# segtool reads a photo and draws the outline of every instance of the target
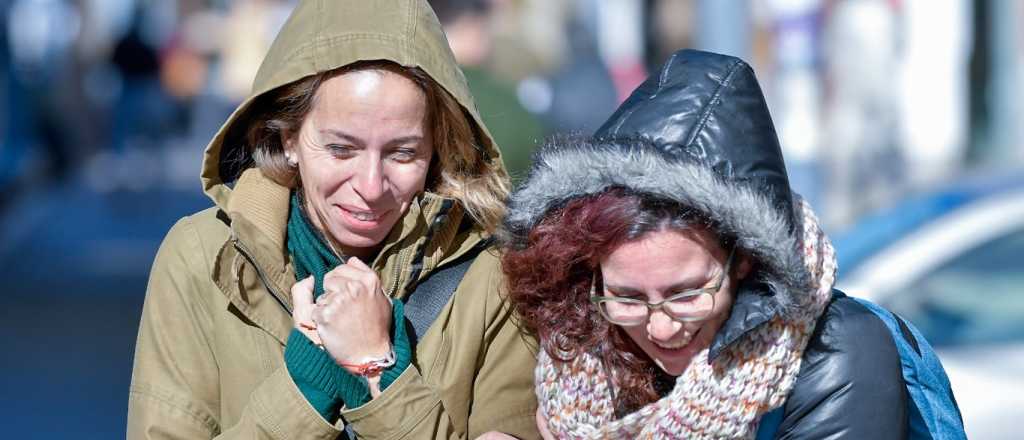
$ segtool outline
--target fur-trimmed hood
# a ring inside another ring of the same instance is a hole
[[[806,294],[811,277],[801,258],[801,236],[781,150],[763,95],[750,66],[734,57],[685,49],[673,55],[660,71],[643,83],[598,131],[594,137],[564,137],[551,139],[536,152],[528,179],[513,193],[503,235],[506,245],[520,248],[526,245],[529,232],[547,213],[576,198],[596,194],[615,186],[676,201],[702,212],[727,236],[735,238],[738,247],[759,261],[758,278],[740,290],[732,318],[745,322],[739,332],[803,302],[798,296]]]

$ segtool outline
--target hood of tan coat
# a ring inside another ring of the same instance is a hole
[[[204,191],[220,208],[225,209],[232,189],[227,185],[238,178],[242,170],[237,169],[239,150],[245,148],[244,136],[249,107],[258,96],[308,76],[364,60],[389,60],[405,66],[421,68],[457,100],[473,119],[485,138],[478,140],[491,159],[500,163],[500,154],[475,105],[463,74],[458,67],[435,14],[424,0],[304,0],[299,3],[280,31],[259,68],[251,93],[236,109],[218,131],[205,150],[201,177]]]
[[[280,31],[263,61],[255,79],[251,93],[228,118],[205,149],[201,178],[204,191],[230,219],[232,238],[221,250],[217,267],[237,272],[239,266],[224,259],[237,260],[241,251],[273,291],[276,287],[278,300],[290,308],[289,289],[294,280],[285,244],[289,189],[276,184],[252,166],[245,149],[244,133],[249,120],[249,108],[258,96],[302,78],[364,60],[390,60],[401,65],[420,67],[458,101],[479,128],[483,138],[476,139],[484,154],[504,172],[499,151],[481,119],[435,14],[424,0],[304,0],[299,3]],[[483,238],[479,228],[462,228],[463,211],[456,201],[429,192],[429,187],[391,231],[373,265],[380,275],[388,294],[401,296],[409,287],[439,265],[457,257],[477,244]],[[228,286],[229,273],[218,274],[215,269],[214,278],[236,303],[247,302]]]

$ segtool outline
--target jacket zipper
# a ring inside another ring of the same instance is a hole
[[[404,265],[403,252],[399,252],[396,258],[396,263],[395,268],[393,272],[393,280],[392,284],[389,289],[386,293],[389,298],[396,298],[401,269]]]
[[[393,282],[386,295],[391,298],[396,298],[398,294],[399,283],[399,279],[402,268],[407,265],[406,259],[416,259],[419,250],[414,247],[411,249],[404,249],[397,254],[395,268],[393,271]],[[448,205],[443,205],[435,215],[435,219],[428,228],[422,247],[426,250],[433,238],[434,233],[440,226],[440,222],[444,221],[444,215],[447,211]],[[407,292],[409,287],[416,283],[416,280],[410,278],[404,286]],[[415,275],[419,275],[418,271],[414,271]],[[412,264],[412,261],[407,262]],[[422,256],[420,261],[422,262]]]
[[[271,294],[271,295],[288,314],[292,315],[292,310],[283,299],[276,287],[269,279],[261,267],[257,264],[249,251],[237,238],[233,238],[233,245],[247,260],[254,268],[260,281]]]

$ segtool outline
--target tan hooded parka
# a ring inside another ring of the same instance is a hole
[[[495,162],[501,159],[480,118],[434,14],[423,0],[312,0],[300,2],[274,42],[257,75],[252,94],[231,116],[206,149],[202,178],[204,189],[217,206],[179,220],[165,238],[152,268],[137,343],[129,403],[127,435],[128,439],[197,439],[201,438],[288,439],[335,439],[347,421],[360,439],[463,439],[496,429],[522,438],[537,438],[532,376],[535,359],[530,342],[520,334],[499,291],[502,279],[496,256],[490,250],[479,254],[451,299],[417,345],[413,363],[390,387],[363,407],[343,409],[337,425],[328,424],[303,397],[284,366],[283,349],[292,328],[290,288],[295,280],[285,242],[290,190],[273,182],[253,167],[233,177],[229,160],[243,146],[234,136],[255,97],[307,76],[364,60],[384,59],[425,70],[467,110],[486,137],[482,142]],[[402,297],[407,287],[473,248],[486,237],[481,230],[458,231],[464,213],[459,206],[429,192],[420,196],[389,235],[373,264],[388,295]]]

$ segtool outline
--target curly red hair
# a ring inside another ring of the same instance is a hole
[[[616,188],[598,194],[575,199],[549,213],[530,231],[524,247],[506,249],[502,258],[502,268],[506,276],[509,299],[524,329],[538,337],[542,348],[555,360],[569,361],[581,352],[592,353],[599,357],[614,377],[617,404],[621,409],[632,410],[657,399],[654,382],[658,369],[624,331],[604,320],[591,305],[589,298],[594,275],[602,259],[623,243],[637,239],[645,233],[665,228],[684,229],[703,217],[674,203],[634,194],[623,189]]]

